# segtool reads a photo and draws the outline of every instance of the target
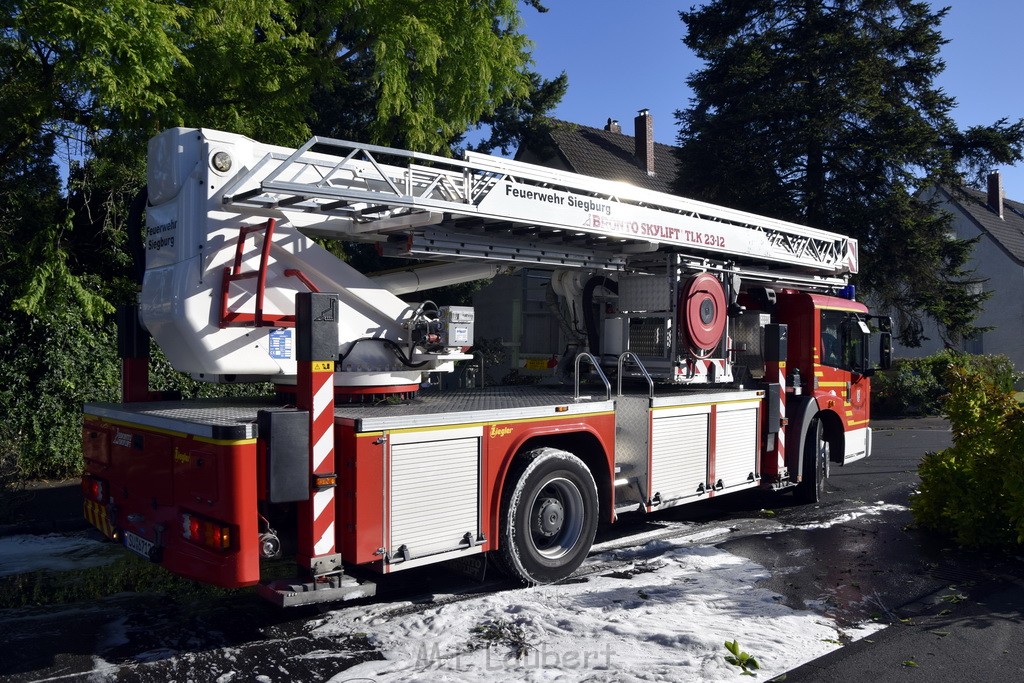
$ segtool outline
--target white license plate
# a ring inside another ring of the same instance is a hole
[[[124,543],[125,547],[134,552],[147,559],[151,559],[151,552],[155,544],[140,536],[128,531],[124,531]]]

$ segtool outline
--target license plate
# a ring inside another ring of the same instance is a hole
[[[155,544],[140,536],[128,531],[124,531],[124,544],[126,548],[147,559],[151,559],[151,553]]]

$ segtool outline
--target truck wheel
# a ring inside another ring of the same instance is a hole
[[[830,472],[830,443],[825,437],[824,428],[820,418],[816,416],[811,421],[804,446],[804,452],[802,480],[798,485],[795,492],[796,499],[802,503],[816,503],[823,499],[825,492],[825,482]]]
[[[598,510],[598,494],[593,477],[584,463],[572,453],[552,448],[541,448],[525,454],[512,468],[502,497],[501,520],[501,542],[498,557],[507,575],[528,585],[552,583],[568,577],[586,558],[596,533]]]

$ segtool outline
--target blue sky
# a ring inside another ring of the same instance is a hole
[[[703,64],[683,44],[684,26],[677,13],[698,3],[693,0],[545,0],[550,11],[544,15],[524,6],[525,32],[533,40],[536,68],[548,78],[566,70],[570,81],[568,93],[555,112],[556,118],[602,128],[609,117],[620,121],[624,133],[631,134],[637,109],[648,108],[654,118],[655,139],[673,145],[677,130],[673,112],[686,106],[691,93],[684,79]],[[1024,84],[1021,28],[1024,24],[1024,3],[1019,0],[952,0],[946,3],[932,2],[933,7],[951,6],[941,31],[950,42],[942,50],[947,69],[936,82],[959,102],[953,116],[962,127],[991,123],[1005,116],[1013,121],[1024,116]],[[1024,201],[1024,164],[1001,168],[1007,198]]]

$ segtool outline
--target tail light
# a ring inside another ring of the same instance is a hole
[[[107,482],[101,479],[89,476],[83,476],[81,486],[83,495],[86,500],[102,503],[107,502],[108,492],[108,487]]]
[[[182,513],[182,527],[183,537],[188,541],[207,548],[220,551],[232,548],[233,535],[232,526],[191,513]]]

